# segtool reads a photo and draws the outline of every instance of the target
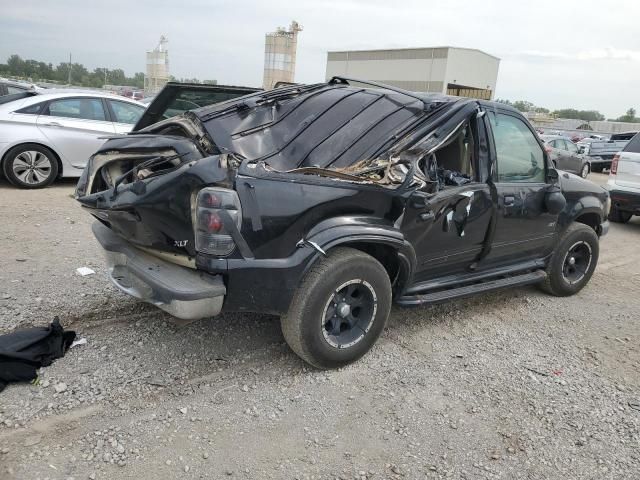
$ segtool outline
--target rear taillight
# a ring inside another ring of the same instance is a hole
[[[619,158],[619,154],[615,154],[613,158],[610,170],[610,174],[612,175],[616,175],[617,171]]]
[[[241,206],[237,193],[232,190],[213,187],[208,187],[199,191],[196,197],[195,222],[194,222],[196,250],[201,253],[219,256],[229,255],[235,249],[235,242],[231,233],[234,228],[240,229],[242,219]]]

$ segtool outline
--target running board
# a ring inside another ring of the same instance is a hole
[[[528,273],[484,282],[456,288],[434,292],[400,297],[395,302],[402,306],[410,306],[439,303],[454,299],[466,297],[480,293],[508,287],[515,287],[532,284],[539,283],[545,280],[548,274],[543,270],[536,270],[536,271]]]

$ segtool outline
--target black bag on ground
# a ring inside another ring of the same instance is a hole
[[[16,331],[12,333],[0,336],[0,392],[4,389],[9,382],[30,381],[37,377],[37,368],[50,365],[55,359],[63,357],[66,351],[74,340],[76,335],[74,331],[64,331],[57,315],[49,327],[37,327]]]

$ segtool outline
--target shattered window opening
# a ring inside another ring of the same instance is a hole
[[[474,120],[470,119],[464,122],[449,138],[418,161],[418,169],[419,175],[423,175],[425,185],[424,189],[430,193],[434,193],[447,187],[464,185],[470,183],[479,181],[478,172],[477,146],[473,134]]]
[[[544,155],[542,149],[531,130],[519,119],[510,115],[499,113],[491,113],[489,117],[494,136],[497,161],[497,181],[506,183],[515,182],[525,182],[544,183],[545,177]]]

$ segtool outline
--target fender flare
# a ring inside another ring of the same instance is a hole
[[[394,293],[401,293],[410,282],[413,276],[417,262],[416,255],[412,245],[405,239],[403,233],[390,222],[375,217],[361,216],[342,216],[328,219],[319,223],[310,230],[303,240],[304,243],[319,247],[324,252],[338,246],[357,243],[374,244],[382,244],[390,247],[395,251],[397,256],[398,272],[396,278],[390,278],[394,285]],[[309,260],[302,274],[304,275],[320,257],[321,253],[319,252]]]
[[[565,230],[572,223],[578,218],[586,214],[596,214],[599,219],[599,223],[604,221],[603,214],[605,207],[598,197],[587,195],[582,197],[578,200],[572,203],[572,208],[567,211],[563,211],[560,215],[558,225],[561,232]]]

